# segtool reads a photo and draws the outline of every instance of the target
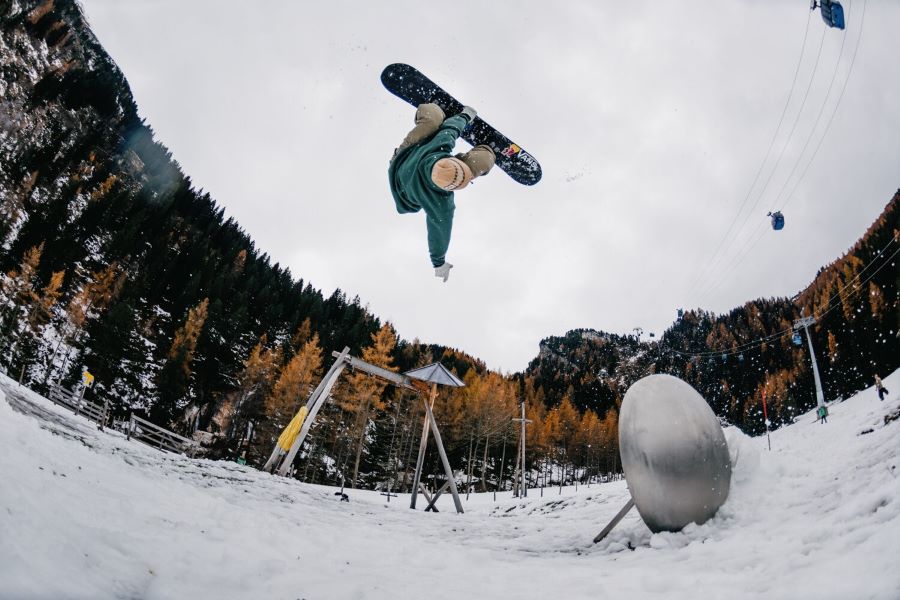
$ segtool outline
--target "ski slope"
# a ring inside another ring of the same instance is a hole
[[[474,494],[464,501],[465,515],[454,514],[450,497],[441,497],[438,514],[408,510],[408,495],[386,501],[376,492],[349,491],[351,502],[338,502],[334,489],[271,476],[240,465],[165,454],[97,427],[3,377],[0,385],[0,599],[203,598],[332,599],[355,598],[635,598],[900,599],[900,469],[900,420],[884,425],[883,415],[900,410],[900,371],[884,381],[893,394],[880,403],[873,388],[832,406],[828,424],[819,425],[811,412],[772,434],[772,452],[766,450],[766,437],[748,438],[733,428],[726,432],[734,465],[731,496],[713,520],[677,533],[651,534],[633,510],[600,545],[590,541],[627,500],[625,482],[531,492],[523,502],[505,494]]]

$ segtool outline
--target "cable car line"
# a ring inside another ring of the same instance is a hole
[[[899,241],[896,237],[892,237],[884,247],[848,282],[829,298],[827,303],[828,308],[817,316],[817,320],[821,320],[831,312],[842,305],[839,303],[832,305],[835,299],[840,299],[848,288],[855,288],[848,293],[852,294],[858,292],[864,284],[869,282],[879,271],[889,264],[896,256],[900,255],[900,248],[896,249],[884,262],[863,281],[856,282],[887,250],[894,243]],[[735,355],[749,349],[761,346],[765,342],[781,337],[785,334],[793,331],[793,327],[734,346],[729,350],[704,351],[691,353],[678,350],[664,345],[665,350],[682,356],[693,357],[711,357],[724,355]]]
[[[863,28],[867,4],[866,0],[863,0],[863,5],[859,27],[859,33],[851,60],[847,75],[837,101],[822,135],[813,153],[793,187],[784,204],[785,205],[793,198],[797,188],[815,159],[827,135],[842,100],[852,73],[863,33]]]
[[[726,240],[738,238],[767,190],[797,127],[815,78],[827,29],[823,31],[815,65],[802,101],[789,134],[769,174],[750,211],[745,215],[736,235],[730,236],[735,224],[740,218],[774,145],[793,93],[805,47],[809,24],[808,18],[801,59],[798,64],[790,95],[767,153],[747,194],[712,256],[694,280],[693,288],[697,296],[705,296],[722,283],[723,277],[713,278],[715,273],[719,271],[727,253],[721,252]],[[824,98],[809,134],[788,175],[775,198],[776,207],[769,212],[773,214],[773,229],[783,228],[783,215],[778,219],[780,212],[788,204],[808,171],[827,135],[841,102],[851,75],[862,34],[866,6],[864,2],[856,46],[840,94],[815,150],[791,189],[791,192],[780,206],[778,204],[796,172],[819,127],[839,73],[847,37],[844,33],[835,66]],[[736,251],[728,265],[722,272],[727,274],[734,265],[742,263],[762,237],[754,235],[760,230],[760,225],[749,235],[741,248]],[[852,8],[852,1],[847,11]],[[839,7],[837,2],[832,5]]]
[[[825,139],[843,98],[851,75],[863,33],[866,9],[866,0],[863,0],[863,6],[859,24],[859,32],[850,64],[839,95],[826,125],[814,151],[794,185],[790,193],[781,205],[782,209],[787,206],[794,197],[794,193],[808,171]],[[748,240],[724,270],[725,274],[729,273],[742,263],[763,237],[760,223],[754,231],[748,236]],[[833,84],[839,71],[840,61],[846,41],[846,34],[842,42],[840,52],[833,76],[815,124],[792,170],[791,175],[799,164],[807,147],[814,136],[822,115],[827,104]],[[700,286],[698,295],[707,296],[717,289],[725,281],[724,275],[708,283]],[[789,182],[790,174],[779,194],[779,198]],[[848,11],[853,7],[851,2]]]
[[[812,11],[809,11],[800,54],[794,74],[788,97],[786,101],[780,118],[766,153],[753,180],[732,221],[713,252],[712,257],[701,270],[695,278],[691,287],[695,288],[706,274],[706,270],[713,267],[723,245],[730,237],[731,231],[741,214],[755,187],[773,149],[794,93],[807,42]]]

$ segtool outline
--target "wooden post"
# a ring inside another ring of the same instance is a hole
[[[109,399],[108,395],[104,395],[104,401],[103,416],[99,424],[99,430],[102,431],[104,430],[104,426],[108,418],[109,403]]]
[[[80,414],[81,407],[87,386],[83,386],[79,396],[76,402],[75,414],[76,416]]]
[[[419,452],[417,459],[412,489],[410,508],[415,510],[416,506],[417,496],[419,487],[430,428],[430,421],[427,417],[427,411],[426,411],[420,443]],[[430,394],[430,402],[433,407],[437,394],[437,386],[433,383]],[[426,410],[428,407],[428,400],[426,400]]]
[[[521,409],[521,418],[517,419],[513,419],[513,421],[520,422],[520,450],[521,454],[519,458],[521,469],[521,490],[520,497],[527,497],[527,483],[525,467],[526,460],[525,457],[525,433],[526,425],[533,421],[525,419],[525,403],[524,401],[520,403]]]
[[[443,445],[440,433],[435,420],[430,406],[425,402],[428,419],[431,423],[432,430],[433,428],[435,440],[444,469],[446,475],[448,479],[455,506],[458,513],[463,513],[464,511],[462,507],[454,477]],[[436,396],[437,390],[437,384],[433,384],[432,393],[432,397]]]
[[[398,495],[396,494],[392,494],[391,491],[392,486],[388,486],[388,487],[387,491],[380,494],[387,497],[387,501],[389,504],[391,496],[392,497],[398,497]]]
[[[345,347],[332,365],[328,372],[311,395],[307,403],[308,411],[300,432],[294,441],[290,450],[282,461],[277,471],[279,475],[286,476],[321,406],[328,397],[332,388],[346,365],[346,358],[349,353],[349,348]]]

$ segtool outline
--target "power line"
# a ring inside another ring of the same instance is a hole
[[[817,316],[817,320],[821,320],[841,304],[832,305],[835,299],[840,299],[846,290],[852,286],[856,288],[849,293],[854,293],[870,280],[893,259],[900,253],[900,248],[896,249],[883,263],[864,280],[860,282],[856,282],[887,250],[893,243],[898,242],[897,237],[892,239],[848,282],[829,298],[827,304],[829,308]],[[695,353],[681,351],[667,346],[663,347],[665,351],[688,357],[708,357],[736,355],[760,346],[766,342],[780,337],[792,331],[793,327],[734,346],[729,350],[694,352]]]
[[[838,55],[838,59],[823,102],[809,135],[803,147],[799,153],[790,172],[775,199],[776,206],[788,184],[793,176],[806,150],[814,136],[826,107],[839,71],[840,64],[847,38],[846,31],[842,35],[841,44]],[[852,0],[848,8],[849,13],[852,9]],[[862,30],[860,28],[860,35]]]
[[[863,0],[863,8],[856,45],[840,94],[816,148],[796,182],[790,194],[780,208],[781,210],[788,205],[793,197],[794,192],[802,181],[822,145],[839,107],[851,75],[857,54],[863,31],[866,7],[866,2]],[[762,233],[756,234],[761,231],[762,221],[748,237],[743,246],[735,253],[733,258],[723,270],[723,276],[706,282],[698,288],[697,296],[705,296],[710,294],[718,288],[726,279],[726,275],[730,273],[746,259],[762,238]],[[840,63],[847,38],[844,34],[834,71],[824,99],[809,135],[781,189],[776,197],[776,210],[778,201],[789,183],[815,134],[824,112],[840,67]],[[749,218],[748,214],[739,231],[743,228]],[[849,7],[852,8],[852,0]]]
[[[824,28],[821,38],[814,65],[802,100],[787,137],[782,145],[778,157],[771,169],[761,190],[738,228],[736,237],[740,236],[741,233],[762,199],[774,175],[778,169],[785,152],[791,140],[802,115],[818,69],[827,30]],[[698,289],[703,289],[709,285],[709,278],[700,288]],[[740,217],[742,211],[739,211],[737,217]],[[709,275],[716,270],[713,270]]]
[[[732,229],[740,216],[756,185],[774,146],[782,125],[795,90],[798,77],[808,37],[810,21],[812,11],[809,11],[800,53],[787,100],[784,105],[782,113],[766,153],[753,180],[732,221],[713,253],[711,258],[700,271],[691,286],[693,288],[703,280],[707,268],[711,268],[715,265],[715,261],[723,245],[729,238]]]
[[[815,159],[830,128],[842,100],[852,73],[858,51],[863,34],[863,27],[867,4],[866,0],[863,0],[863,7],[860,22],[860,31],[851,60],[847,77],[844,82],[841,92],[821,138],[820,139],[815,150],[800,176],[793,187],[787,199],[784,204],[787,205],[793,197],[796,190],[811,165]]]

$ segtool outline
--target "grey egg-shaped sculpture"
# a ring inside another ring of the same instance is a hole
[[[658,374],[643,378],[629,388],[622,403],[619,420],[619,437],[622,466],[634,502],[643,520],[653,532],[676,531],[693,522],[700,524],[711,518],[728,497],[731,475],[731,464],[726,440],[718,419],[700,394],[689,384],[673,376]]]

